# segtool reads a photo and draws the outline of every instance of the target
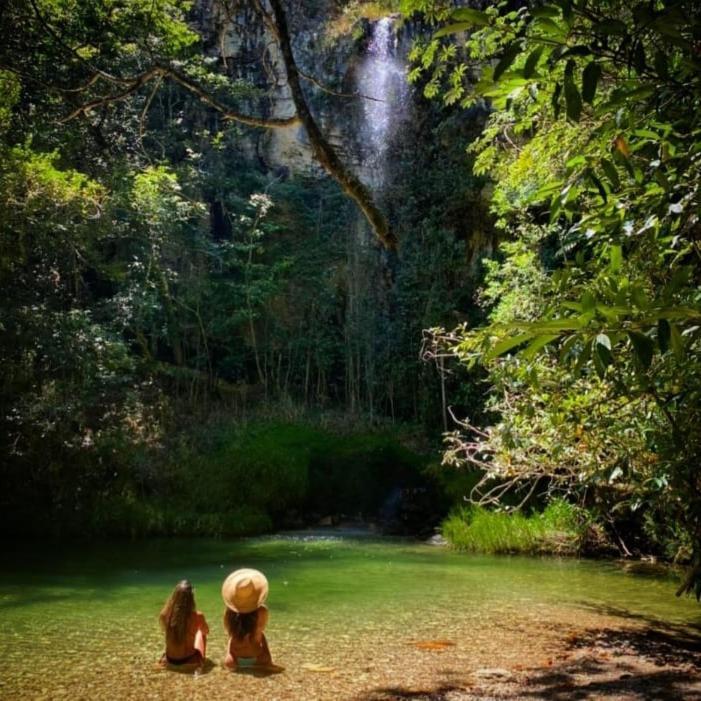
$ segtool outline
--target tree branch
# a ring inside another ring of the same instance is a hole
[[[126,86],[124,90],[111,94],[99,97],[81,105],[60,121],[63,123],[67,122],[82,114],[86,114],[99,107],[126,99],[152,80],[157,79],[168,78],[179,84],[198,97],[203,102],[221,113],[224,119],[233,121],[250,126],[266,128],[281,128],[295,125],[300,123],[300,119],[295,115],[285,118],[266,118],[243,114],[230,108],[211,95],[201,86],[182,72],[167,64],[159,64],[141,74],[124,82]],[[89,87],[94,81],[90,80],[84,87]]]
[[[350,171],[346,168],[322,133],[310,110],[300,83],[300,73],[295,61],[284,11],[280,0],[270,0],[277,31],[277,37],[287,74],[288,83],[299,118],[306,130],[315,156],[322,166],[341,186],[345,193],[353,199],[360,208],[381,243],[389,250],[396,250],[398,242],[390,227],[387,219],[375,203],[369,189]]]
[[[220,112],[225,119],[252,126],[267,128],[283,128],[300,124],[301,120],[297,114],[284,118],[265,118],[248,115],[232,110],[215,98],[198,84],[183,73],[171,66],[161,64],[160,69],[165,77],[168,77],[199,97],[201,101]]]

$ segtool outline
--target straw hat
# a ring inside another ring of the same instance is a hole
[[[227,607],[235,612],[243,614],[254,611],[265,602],[268,594],[268,582],[264,574],[254,569],[245,568],[234,571],[227,577],[222,586],[222,597]]]

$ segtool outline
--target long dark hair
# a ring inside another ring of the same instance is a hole
[[[224,614],[224,626],[228,634],[236,639],[241,640],[254,631],[256,625],[258,614],[258,608],[254,611],[244,614],[235,612],[227,607]]]
[[[160,613],[159,620],[168,640],[181,644],[185,639],[190,619],[195,610],[195,603],[192,584],[187,580],[182,580],[176,586]]]

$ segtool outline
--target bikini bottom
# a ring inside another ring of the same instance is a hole
[[[202,656],[200,650],[195,650],[191,655],[181,658],[170,658],[165,652],[162,659],[169,664],[176,665],[176,666],[190,664],[200,663],[202,660]]]

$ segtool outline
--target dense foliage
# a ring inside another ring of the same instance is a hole
[[[424,12],[441,27],[414,49],[413,79],[424,81],[427,96],[441,95],[446,104],[486,102],[493,108],[483,136],[470,146],[477,172],[489,173],[495,182],[491,208],[505,237],[499,261],[489,263],[481,300],[491,317],[487,327],[459,329],[444,339],[463,363],[482,362],[487,369],[494,421],[454,436],[447,459],[480,465],[486,476],[473,496],[489,501],[514,488],[524,496],[535,490],[568,491],[615,522],[637,521],[653,542],[679,556],[701,546],[701,485],[698,468],[701,451],[701,319],[699,226],[701,61],[701,15],[697,3],[566,0],[520,6],[504,3],[482,10],[454,7],[451,3],[406,1],[404,10]]]
[[[400,255],[381,253],[359,214],[337,185],[313,168],[291,168],[266,161],[265,130],[277,107],[263,67],[222,48],[217,33],[227,3],[211,8],[178,0],[80,3],[69,0],[11,0],[0,7],[0,27],[6,40],[0,48],[0,273],[3,385],[0,403],[0,440],[6,484],[0,509],[8,529],[22,531],[27,504],[36,504],[57,529],[119,532],[222,532],[221,523],[183,515],[178,526],[150,506],[179,483],[184,493],[190,482],[157,478],[175,450],[186,471],[216,483],[219,460],[203,449],[212,466],[174,447],[184,430],[225,417],[345,410],[351,427],[411,420],[431,430],[441,425],[440,381],[418,361],[422,328],[445,322],[469,303],[473,283],[469,273],[467,223],[481,219],[479,181],[461,155],[435,143],[440,134],[477,132],[478,124],[465,124],[418,99],[404,129],[389,148],[398,166],[389,177],[383,202],[403,243]],[[289,19],[300,64],[317,69],[303,41],[310,28],[328,36],[314,49],[333,64],[363,50],[367,25],[356,3],[343,15],[290,6]],[[351,148],[362,107],[357,100],[338,98],[307,81],[307,95],[316,112],[336,120]],[[242,52],[267,55],[271,44],[252,13],[239,30]],[[289,487],[283,464],[269,475],[271,490]],[[358,459],[354,476],[389,488]],[[464,178],[465,188],[456,193],[446,157]],[[261,127],[239,121],[242,114],[258,115]]]

